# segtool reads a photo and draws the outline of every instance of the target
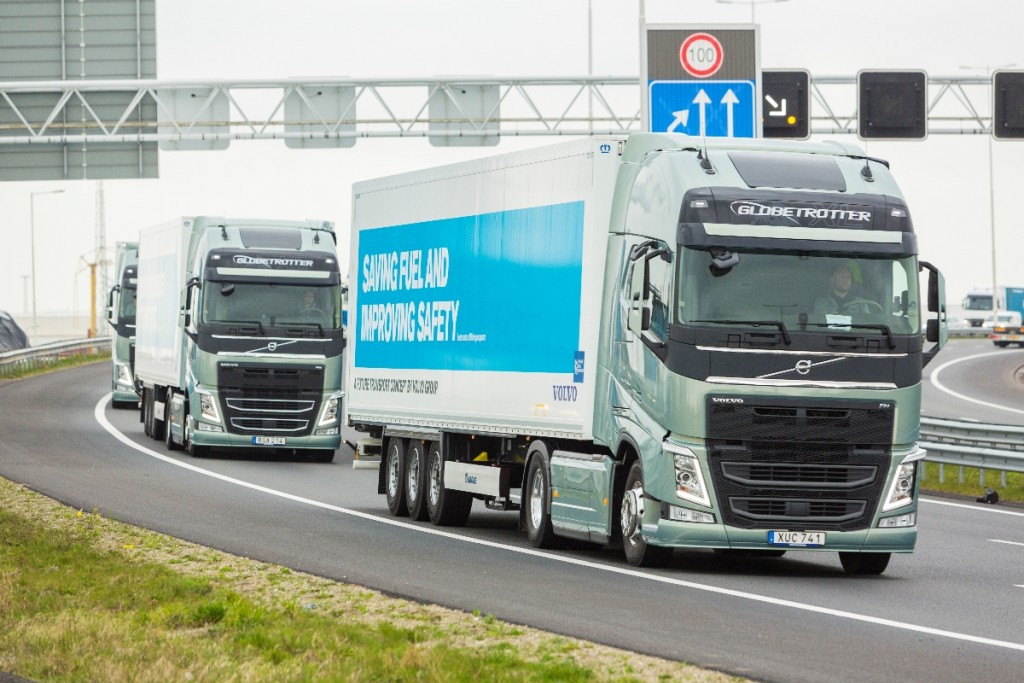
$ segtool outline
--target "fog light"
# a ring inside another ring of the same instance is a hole
[[[910,513],[894,517],[888,517],[880,519],[878,525],[879,528],[898,528],[911,527],[916,525],[916,513]]]
[[[336,426],[335,428],[321,429],[316,431],[314,435],[321,436],[331,436],[339,434],[339,430]]]
[[[212,432],[221,432],[223,431],[221,427],[216,425],[211,425],[206,423],[200,422],[196,422],[196,427],[197,431]]]

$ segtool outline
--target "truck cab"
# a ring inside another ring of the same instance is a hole
[[[112,406],[116,408],[133,408],[137,406],[139,397],[136,391],[134,369],[136,329],[136,300],[138,277],[138,246],[136,242],[117,242],[115,250],[115,270],[117,281],[108,294],[106,314],[108,323],[113,329],[114,337],[112,341]]]

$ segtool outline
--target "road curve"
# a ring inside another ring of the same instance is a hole
[[[852,578],[842,572],[835,553],[790,553],[782,559],[726,558],[706,552],[678,552],[665,570],[634,570],[614,550],[576,549],[551,553],[533,550],[516,530],[516,516],[475,508],[468,527],[451,531],[389,517],[376,489],[376,472],[352,469],[350,457],[340,452],[333,464],[296,463],[263,457],[195,460],[143,437],[135,413],[113,410],[104,402],[109,368],[99,364],[0,385],[0,474],[71,505],[227,551],[465,611],[478,610],[512,622],[764,680],[809,681],[1016,680],[1024,659],[1018,604],[1024,595],[1024,516],[1020,511],[931,500],[923,504],[917,553],[895,557],[884,576]]]

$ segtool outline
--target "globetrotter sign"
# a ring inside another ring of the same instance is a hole
[[[759,43],[757,26],[730,26],[704,27],[669,25],[648,25],[643,30],[642,85],[643,119],[648,131],[682,133],[696,136],[759,137],[761,116]]]

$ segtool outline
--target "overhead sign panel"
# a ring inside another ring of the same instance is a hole
[[[810,76],[807,70],[763,70],[762,77],[763,137],[770,138],[809,139],[810,134],[810,121],[809,102]]]
[[[924,139],[927,135],[927,74],[923,71],[862,71],[858,73],[858,136],[862,139]]]
[[[993,111],[992,134],[998,139],[1024,139],[1024,71],[1009,71],[1001,70],[994,72],[992,89],[993,95]]]
[[[697,136],[734,137],[760,137],[760,68],[758,30],[756,26],[715,26],[649,25],[644,27],[642,38],[642,96],[643,122],[649,131],[681,133]]]
[[[0,2],[0,82],[82,80],[156,79],[156,61],[155,0],[4,0]],[[121,142],[89,147],[82,143],[69,142],[60,144],[12,144],[0,146],[0,181],[77,179],[150,178],[158,176],[156,143]],[[75,96],[65,102],[51,92],[20,92],[11,94],[9,100],[0,99],[0,137],[21,137],[41,134],[39,128],[27,129],[24,121],[47,121],[46,134],[58,133],[71,138],[120,124],[121,131],[153,132],[143,125],[156,119],[156,106],[150,98],[139,102],[130,116],[120,122],[121,114],[132,104],[135,89],[111,90],[85,104]]]

